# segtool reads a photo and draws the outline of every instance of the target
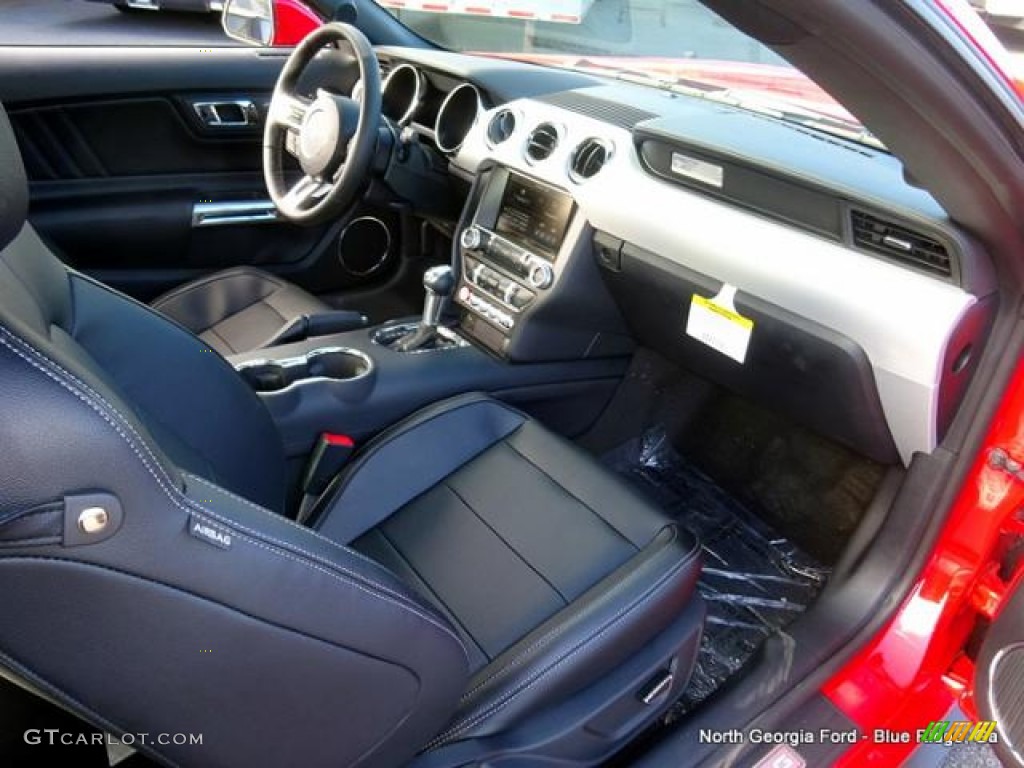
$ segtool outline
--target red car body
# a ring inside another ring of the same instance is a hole
[[[273,37],[270,44],[276,46],[291,46],[296,44],[305,37],[308,33],[322,24],[323,20],[312,10],[299,0],[274,0],[274,24]]]
[[[973,696],[974,666],[964,653],[966,642],[980,620],[997,616],[1004,601],[1024,579],[1024,559],[1008,581],[996,575],[1007,534],[1024,535],[1024,522],[1016,513],[1024,504],[1024,484],[993,463],[992,458],[997,451],[1024,465],[1024,367],[1017,368],[968,477],[956,499],[939,538],[906,599],[883,628],[867,640],[859,653],[821,687],[821,692],[866,734],[881,730],[911,733],[927,721],[940,720],[955,702],[971,718],[978,718]],[[597,72],[630,70],[676,79],[709,88],[742,90],[778,98],[792,107],[805,108],[823,116],[853,121],[851,114],[805,76],[794,69],[749,63],[686,59],[484,53],[542,64],[569,66]],[[950,20],[1018,93],[1024,93],[1024,83],[1010,74],[1000,45],[966,3],[955,0],[938,0]],[[889,743],[868,738],[850,747],[839,763],[846,767],[901,765],[918,744],[894,739]],[[325,21],[298,0],[275,0],[275,45],[292,45]]]

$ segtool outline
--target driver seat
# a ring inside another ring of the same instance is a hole
[[[155,299],[151,304],[154,309],[188,329],[222,355],[239,354],[263,347],[302,317],[330,311],[331,307],[299,287],[265,271],[249,267],[240,267],[216,272],[178,287]]]

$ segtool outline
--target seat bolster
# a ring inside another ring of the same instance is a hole
[[[74,302],[73,338],[114,382],[134,411],[177,465],[202,474],[228,488],[278,512],[284,512],[286,490],[284,451],[278,431],[266,408],[253,391],[219,355],[210,354],[203,343],[158,312],[117,293],[86,276],[74,273],[67,279]]]
[[[28,208],[28,187],[27,178],[20,151],[10,122],[4,108],[0,104],[0,167],[3,171],[0,175],[0,249],[6,247],[22,230],[27,218]]]
[[[514,726],[519,720],[564,699],[603,676],[642,649],[646,643],[670,625],[696,598],[695,589],[701,566],[699,544],[689,532],[668,523],[645,548],[579,598],[522,639],[473,676],[452,721],[427,747],[434,749],[456,741],[490,735]]]
[[[315,524],[320,533],[339,543],[348,544],[387,518],[400,508],[521,427],[528,419],[522,412],[480,393],[471,393],[448,399],[419,411],[380,434],[363,449],[358,457],[324,494],[325,502]]]

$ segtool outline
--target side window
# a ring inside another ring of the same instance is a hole
[[[0,46],[122,46],[215,47],[241,45],[226,36],[220,24],[220,14],[224,0],[4,0],[0,5]]]

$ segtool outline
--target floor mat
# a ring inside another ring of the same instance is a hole
[[[792,622],[811,603],[826,581],[830,570],[800,550],[795,543],[772,530],[752,510],[720,488],[709,477],[675,451],[663,430],[657,428],[605,455],[605,463],[700,538],[704,552],[704,569],[697,588],[708,605],[708,616],[695,672],[680,700],[668,711],[667,722],[676,719],[708,697],[749,660],[765,638]]]
[[[680,431],[668,431],[684,456],[751,509],[775,530],[783,533],[807,553],[826,564],[835,564],[878,490],[886,471],[885,467],[735,395],[722,393],[700,411],[698,418]]]

